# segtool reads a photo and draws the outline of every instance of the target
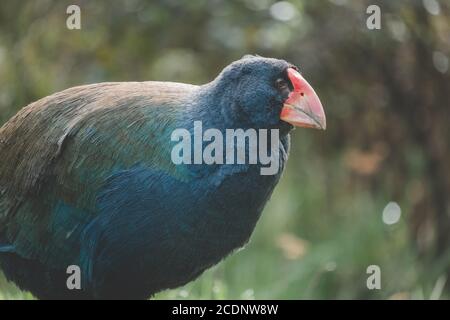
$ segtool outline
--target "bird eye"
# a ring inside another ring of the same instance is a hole
[[[289,86],[288,85],[287,81],[284,79],[280,78],[276,80],[276,85],[278,89],[283,90],[288,89]]]

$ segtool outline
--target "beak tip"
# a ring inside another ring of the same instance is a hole
[[[327,124],[326,126],[326,122],[324,119],[323,122],[320,123],[320,127],[321,125],[320,129],[322,130],[326,130]]]

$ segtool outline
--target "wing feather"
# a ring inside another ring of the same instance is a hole
[[[176,124],[180,109],[191,103],[190,98],[197,86],[173,83],[151,82],[122,83],[103,83],[71,88],[34,102],[23,109],[0,129],[0,242],[7,242],[6,248],[14,248],[19,255],[28,258],[36,258],[45,263],[67,262],[76,258],[79,237],[84,227],[97,214],[96,199],[99,190],[108,178],[118,170],[124,170],[138,164],[165,171],[180,179],[189,179],[188,175],[170,161],[170,134]]]

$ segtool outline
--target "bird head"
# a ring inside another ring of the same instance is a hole
[[[292,126],[322,129],[326,129],[326,118],[321,102],[311,85],[306,81],[295,66],[283,60],[248,55],[230,64],[224,69],[215,81],[219,86],[222,96],[226,97],[227,103],[221,104],[226,106],[224,111],[228,116],[246,123],[253,127],[265,128],[269,127],[292,128]]]

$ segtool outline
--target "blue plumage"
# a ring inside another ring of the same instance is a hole
[[[250,57],[240,60],[230,65],[212,82],[202,86],[155,82],[133,83],[105,83],[69,89],[38,101],[25,108],[0,129],[0,153],[5,160],[0,168],[0,265],[8,278],[41,298],[146,298],[163,289],[176,287],[188,282],[247,242],[264,207],[279,179],[289,151],[289,132],[292,126],[280,119],[280,112],[288,93],[279,90],[272,84],[280,77],[284,77],[289,64],[282,60]],[[202,121],[204,128],[216,128],[222,132],[229,128],[280,129],[280,171],[274,175],[260,175],[260,165],[239,165],[173,164],[170,158],[172,143],[169,137],[175,128],[192,129],[193,121]],[[65,268],[71,264],[80,265],[82,278],[82,290],[67,290]]]

